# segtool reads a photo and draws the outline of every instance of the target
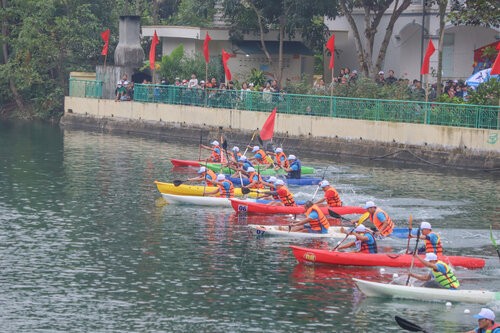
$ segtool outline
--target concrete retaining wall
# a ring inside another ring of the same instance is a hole
[[[390,154],[393,159],[421,163],[426,161],[430,163],[460,167],[490,169],[500,168],[500,130],[493,130],[372,121],[297,115],[277,114],[275,126],[275,136],[288,138],[286,143],[295,144],[293,148],[330,154],[345,154],[373,158]],[[254,131],[263,125],[270,113],[223,109],[206,108],[193,106],[130,102],[117,102],[105,100],[65,97],[65,114],[60,123],[64,126],[82,126],[107,131],[132,133],[151,136],[163,136],[174,135],[187,139],[198,140],[200,128],[205,130],[207,135],[217,136],[215,132],[223,131],[235,137],[242,136],[241,142],[246,142]]]

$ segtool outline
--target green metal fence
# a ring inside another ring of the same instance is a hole
[[[94,81],[89,80],[85,80],[70,78],[69,87],[69,95],[75,97],[98,98],[102,98],[103,81],[94,80]]]
[[[191,105],[207,107],[269,112],[276,106],[279,113],[369,120],[454,126],[475,128],[500,129],[500,106],[485,106],[465,104],[456,104],[395,100],[364,99],[310,95],[301,95],[278,93],[265,93],[259,92],[231,90],[189,88],[181,86],[174,86],[143,84],[134,85],[133,100],[148,103],[162,103],[178,105]],[[85,92],[85,97],[99,98],[102,94],[102,81],[95,81],[70,80],[70,96],[83,96],[81,91]]]

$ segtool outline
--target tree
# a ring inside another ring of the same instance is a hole
[[[411,4],[411,0],[381,0],[373,1],[351,0],[338,0],[339,11],[347,20],[353,32],[355,41],[359,65],[365,76],[372,77],[380,70],[385,59],[386,51],[388,45],[394,28],[395,23],[405,9]],[[374,41],[378,28],[383,17],[390,8],[392,10],[375,64],[373,64],[374,48]],[[354,11],[359,8],[364,11],[364,33],[365,43],[363,44],[360,31],[353,16]]]
[[[465,1],[461,0],[451,0],[451,10],[448,16],[453,25],[485,26],[483,27],[500,28],[500,7],[498,4],[498,0],[469,0]]]
[[[286,37],[291,38],[297,33],[301,34],[305,40],[312,40],[312,44],[315,46],[323,44],[325,40],[327,29],[323,22],[318,24],[317,16],[323,16],[327,14],[331,17],[336,17],[336,7],[330,5],[332,1],[322,0],[309,1],[297,0],[281,0],[277,1],[255,0],[223,0],[224,11],[224,15],[230,28],[231,37],[234,41],[243,39],[243,34],[254,31],[258,32],[261,46],[270,67],[273,71],[277,80],[281,84],[283,69],[283,44]],[[277,69],[274,65],[272,56],[268,50],[265,39],[265,34],[272,29],[278,30],[278,36],[279,47]]]

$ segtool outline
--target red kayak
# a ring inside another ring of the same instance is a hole
[[[406,254],[382,253],[370,254],[355,252],[342,252],[308,248],[294,246],[290,246],[296,259],[300,262],[306,262],[326,264],[337,265],[362,266],[376,266],[399,267],[410,267],[412,259],[412,255]],[[480,258],[460,256],[441,256],[439,259],[454,266],[458,266],[472,269],[483,268],[485,264],[484,260]],[[419,260],[414,260],[414,266],[419,267],[423,267]]]
[[[305,208],[302,206],[291,207],[287,206],[273,206],[261,203],[253,203],[248,201],[235,199],[230,199],[232,207],[237,213],[260,214],[291,214],[296,215],[305,213]],[[331,208],[334,212],[341,215],[350,214],[362,214],[366,212],[364,208],[356,206],[343,206],[341,207]],[[319,206],[325,215],[329,216],[328,208],[327,206]]]
[[[198,161],[191,160],[187,160],[171,159],[171,163],[176,167],[190,167],[188,166],[196,167],[200,167],[200,162]]]

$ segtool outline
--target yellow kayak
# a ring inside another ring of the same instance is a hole
[[[156,180],[154,181],[160,193],[193,196],[203,196],[204,192],[210,191],[214,191],[215,187],[206,187],[198,185],[187,185],[183,184],[176,186],[172,183],[160,182]],[[243,196],[242,191],[241,193],[241,188],[235,188],[235,196],[239,197]],[[252,192],[247,195],[250,197],[256,197],[258,193]]]

